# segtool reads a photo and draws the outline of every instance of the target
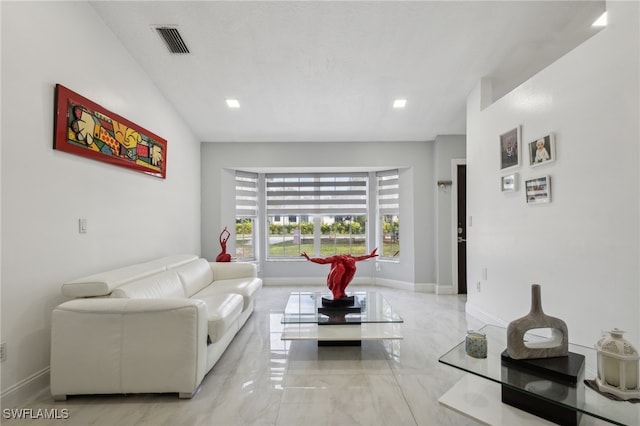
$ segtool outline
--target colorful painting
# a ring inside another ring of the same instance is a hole
[[[166,167],[167,141],[135,124],[89,100],[59,84],[56,87],[56,99],[54,149],[60,150],[127,168],[162,178],[166,178]]]

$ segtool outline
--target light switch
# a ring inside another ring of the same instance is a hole
[[[87,219],[83,218],[80,218],[79,221],[79,233],[87,233]]]

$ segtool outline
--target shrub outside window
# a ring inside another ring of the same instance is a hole
[[[321,256],[330,256],[336,254],[341,254],[362,255],[367,253],[366,234],[366,216],[362,215],[360,216],[335,216],[323,218],[323,222],[321,228],[321,245],[320,252]]]

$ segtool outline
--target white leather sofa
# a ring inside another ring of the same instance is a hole
[[[254,309],[256,293],[262,286],[262,280],[257,277],[256,266],[250,263],[211,262],[193,255],[176,255],[109,271],[74,280],[62,285],[62,294],[73,299],[56,306],[52,314],[50,381],[51,392],[55,400],[65,400],[67,395],[86,394],[169,393],[177,392],[180,398],[190,398],[196,393],[203,378],[211,370]]]

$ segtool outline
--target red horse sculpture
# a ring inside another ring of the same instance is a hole
[[[304,252],[300,255],[312,262],[322,264],[331,263],[331,268],[327,280],[327,285],[333,295],[333,299],[336,300],[347,297],[345,290],[353,278],[356,272],[356,262],[378,256],[375,248],[370,254],[360,256],[344,255],[336,255],[324,258],[311,258]]]
[[[231,262],[231,255],[226,252],[226,247],[227,241],[230,236],[230,232],[227,230],[226,226],[219,236],[219,240],[222,250],[216,257],[216,262]]]

